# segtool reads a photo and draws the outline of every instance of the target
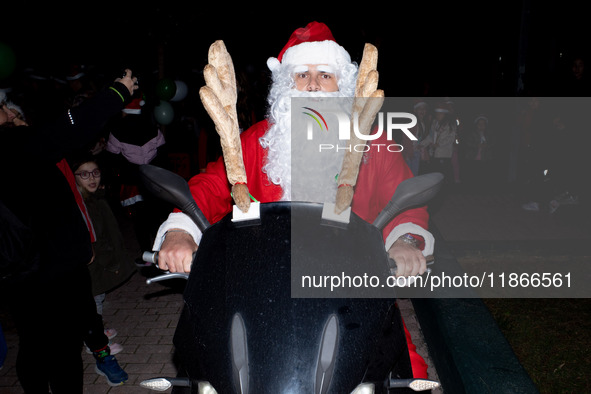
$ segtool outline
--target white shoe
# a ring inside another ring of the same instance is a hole
[[[115,355],[119,353],[123,350],[123,346],[121,344],[117,343],[114,343],[109,345],[110,353],[111,355]]]
[[[117,336],[118,333],[116,329],[112,328],[109,328],[104,330],[104,333],[107,337],[110,340],[116,336]]]

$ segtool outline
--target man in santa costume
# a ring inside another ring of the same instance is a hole
[[[303,196],[309,191],[314,189],[313,185],[301,186],[294,177],[303,178],[296,169],[300,164],[314,168],[315,175],[323,185],[323,194],[334,196],[339,184],[333,180],[342,163],[342,155],[331,165],[323,167],[314,166],[307,158],[293,158],[292,141],[292,97],[314,98],[333,97],[350,98],[354,96],[358,67],[344,48],[337,43],[327,26],[313,21],[305,27],[296,30],[277,58],[271,58],[267,61],[273,80],[268,99],[269,107],[268,119],[255,124],[240,135],[249,193],[260,202],[307,200],[325,202],[326,196]],[[398,184],[413,176],[401,153],[389,151],[383,147],[391,143],[384,134],[381,138],[371,141],[372,145],[362,158],[351,208],[358,216],[371,223],[391,198]],[[399,276],[412,276],[424,273],[426,269],[425,257],[433,252],[434,237],[427,231],[428,217],[426,207],[408,210],[397,216],[384,230],[384,242],[390,256],[396,261]],[[188,216],[175,210],[160,227],[153,250],[159,250],[159,267],[170,272],[190,272],[193,255],[201,239],[201,232]],[[206,166],[206,171],[195,176],[189,182],[190,189],[196,202],[210,223],[215,223],[232,211],[231,187],[227,178],[223,158]],[[427,365],[418,353],[406,331],[414,378],[427,378]],[[339,143],[337,135],[334,142]]]

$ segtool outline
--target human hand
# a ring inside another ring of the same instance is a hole
[[[138,80],[137,77],[133,77],[132,75],[132,71],[130,69],[126,69],[124,74],[123,77],[115,79],[115,82],[119,82],[126,86],[126,87],[129,91],[130,95],[133,95],[134,91],[138,89],[139,88],[138,84]]]
[[[28,126],[27,122],[24,120],[18,117],[17,117],[13,120],[13,124],[16,126]]]
[[[158,265],[160,269],[167,270],[172,273],[177,272],[190,272],[193,258],[193,254],[198,248],[191,235],[185,232],[172,230],[168,232],[158,254]]]
[[[90,261],[86,264],[88,265],[92,265],[90,264],[94,263],[95,258],[96,254],[95,255],[94,245],[91,245],[92,255]]]
[[[396,262],[397,269],[396,274],[397,277],[404,276],[402,277],[414,276],[422,274],[426,271],[426,259],[420,250],[413,245],[405,242],[401,240],[397,240],[388,251],[388,255]]]

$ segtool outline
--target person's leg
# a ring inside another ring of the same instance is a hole
[[[457,149],[454,149],[451,159],[451,164],[453,171],[453,178],[455,183],[459,183],[461,182],[460,173],[460,163],[458,151]]]
[[[100,294],[95,296],[94,297],[97,313],[100,315],[104,314],[103,313],[103,305],[105,298],[105,293]]]
[[[82,393],[83,385],[81,349],[82,340],[73,311],[72,297],[68,289],[72,285],[70,277],[57,280],[53,280],[50,284],[39,281],[20,286],[18,292],[15,296],[19,300],[14,304],[13,313],[19,336],[19,349],[17,357],[17,375],[25,393],[47,393],[50,386],[53,394],[68,393]],[[54,346],[59,343],[59,349]]]
[[[2,325],[0,323],[0,369],[2,369],[5,360],[7,355],[7,346],[5,337],[2,329]]]
[[[402,322],[404,329],[405,336],[407,343],[409,355],[413,376],[413,378],[429,379],[427,371],[428,367],[425,361],[421,355],[417,353],[416,349],[416,345],[413,343],[411,335],[406,326],[402,318]]]
[[[53,394],[83,391],[83,366],[81,353],[83,344],[82,325],[78,312],[82,308],[81,295],[84,287],[80,280],[81,273],[88,273],[86,266],[82,266],[65,277],[55,290],[59,308],[47,308],[48,310],[54,309],[51,314],[54,320],[48,319],[51,323],[49,329],[50,338],[60,345],[59,352],[55,352],[56,360],[45,358],[45,363],[50,364],[50,386]],[[54,288],[53,282],[50,286]]]
[[[40,317],[37,310],[34,307],[28,310],[19,308],[24,313],[13,313],[13,317],[18,331],[19,339],[19,346],[16,361],[16,370],[19,381],[25,393],[49,393],[49,372],[43,362],[43,357],[40,350],[44,345],[45,336],[41,333],[35,332],[34,328],[39,323],[36,318]],[[34,306],[27,302],[18,302],[23,307]]]
[[[62,329],[60,338],[59,325],[54,332],[54,338],[59,338],[59,351],[54,352],[50,350],[51,357],[45,356],[44,362],[50,372],[49,382],[52,394],[82,393],[83,389],[83,364],[81,355],[82,343],[80,336],[77,341],[69,340],[65,336]]]
[[[91,291],[91,279],[88,270],[84,271],[78,281],[83,286],[79,289],[80,293],[79,299],[81,300],[80,309],[84,326],[82,330],[84,341],[87,347],[91,350],[96,362],[95,371],[99,374],[106,377],[109,385],[114,386],[120,385],[127,381],[128,377],[127,373],[120,367],[116,359],[111,353],[109,346],[109,340],[104,331],[102,316],[97,313],[95,300]]]

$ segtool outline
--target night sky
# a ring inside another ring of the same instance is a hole
[[[159,48],[163,49],[163,71],[171,78],[191,78],[200,72],[205,62],[209,45],[215,40],[223,38],[238,71],[266,71],[265,59],[277,55],[293,31],[313,20],[327,23],[336,39],[359,62],[364,42],[371,42],[380,48],[380,83],[387,96],[427,95],[434,96],[465,96],[516,95],[518,66],[526,64],[527,87],[545,95],[552,82],[567,70],[571,55],[586,48],[590,35],[583,21],[584,13],[564,2],[553,4],[501,0],[489,3],[473,2],[469,5],[455,6],[449,2],[397,2],[373,6],[371,10],[342,10],[344,6],[290,3],[284,11],[263,11],[264,7],[215,5],[211,11],[195,2],[169,0],[158,2],[82,2],[24,2],[3,6],[0,41],[14,48],[19,69],[30,67],[57,75],[73,63],[98,66],[109,72],[128,66],[144,74],[158,71]]]

